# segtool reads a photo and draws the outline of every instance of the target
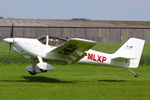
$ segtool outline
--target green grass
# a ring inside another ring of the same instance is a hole
[[[127,69],[117,67],[98,65],[75,64],[69,65],[62,65],[58,63],[56,64],[52,62],[56,69],[57,70],[47,72],[47,73],[38,74],[34,76],[29,75],[25,69],[26,66],[30,65],[30,61],[17,54],[13,52],[9,52],[8,45],[4,43],[0,43],[1,46],[0,55],[0,100],[150,100],[150,68],[149,63],[145,62],[150,58],[149,49],[150,51],[150,44],[146,44],[142,57],[145,58],[143,65],[138,68],[133,70],[139,73],[139,78],[134,78],[131,73],[128,72]],[[103,43],[105,44],[99,43],[96,47],[92,48],[94,49],[106,52],[111,53],[115,52],[121,45],[119,42],[114,44],[110,43]]]

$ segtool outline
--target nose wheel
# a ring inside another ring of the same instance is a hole
[[[39,70],[42,72],[47,72],[47,70],[41,69]]]
[[[28,71],[30,75],[36,75],[36,72]]]

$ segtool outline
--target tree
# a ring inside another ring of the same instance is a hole
[[[88,20],[90,19],[84,18],[73,18],[70,20]]]

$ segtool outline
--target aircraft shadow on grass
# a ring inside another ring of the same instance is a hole
[[[87,81],[75,81],[77,82],[69,81],[65,81],[53,78],[50,78],[42,76],[23,76],[21,77],[25,80],[0,80],[0,82],[30,82],[45,83],[68,83],[73,84],[79,82],[89,82]],[[127,80],[111,80],[108,79],[104,80],[98,80],[98,82],[127,82]]]
[[[63,81],[58,79],[45,77],[41,76],[33,76],[35,77],[31,76],[21,76],[25,79],[27,79],[24,81],[29,82],[34,82],[47,83],[74,83],[70,81]]]
[[[127,80],[97,80],[100,82],[127,82]]]
[[[26,80],[0,80],[0,82],[31,82],[44,83],[71,83],[69,84],[73,83],[72,84],[75,82],[68,81],[64,81],[53,78],[51,78],[40,76],[21,76]]]

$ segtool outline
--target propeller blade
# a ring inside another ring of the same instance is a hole
[[[14,34],[14,24],[12,24],[11,33],[10,34],[10,38],[13,38]],[[12,49],[12,43],[10,43],[9,48],[9,53]]]
[[[12,43],[10,43],[9,48],[9,53],[12,49]]]
[[[14,32],[14,24],[12,24],[11,32],[10,37],[13,38]]]

